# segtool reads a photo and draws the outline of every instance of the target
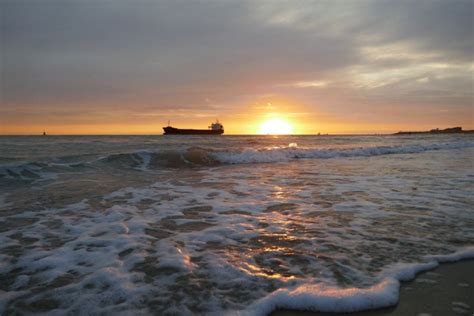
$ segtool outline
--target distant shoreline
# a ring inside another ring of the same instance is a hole
[[[474,130],[463,130],[462,127],[453,127],[451,128],[441,129],[441,130],[437,128],[429,131],[401,131],[394,134],[392,135],[402,135],[423,134],[457,134],[474,133]]]

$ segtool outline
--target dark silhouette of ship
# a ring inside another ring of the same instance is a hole
[[[164,127],[163,126],[164,134],[165,135],[220,135],[224,133],[223,125],[216,121],[217,122],[210,124],[212,125],[207,128],[209,129],[183,129],[177,128],[170,126],[170,125],[168,121],[168,126]]]

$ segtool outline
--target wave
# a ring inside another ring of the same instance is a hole
[[[402,154],[419,153],[427,151],[450,149],[457,149],[474,147],[474,142],[471,141],[467,142],[463,142],[436,144],[420,145],[394,146],[379,146],[356,148],[334,149],[310,149],[298,148],[296,144],[292,143],[287,147],[283,147],[260,150],[251,149],[240,152],[219,152],[214,154],[217,159],[222,163],[232,164],[265,163],[289,161],[295,159],[305,159],[318,158],[323,159],[345,157],[365,157],[396,154]]]
[[[212,151],[207,149],[193,147],[182,151],[178,150],[171,150],[155,152],[142,150],[137,152],[112,154],[102,157],[80,161],[83,156],[77,156],[55,157],[52,161],[9,163],[0,165],[0,179],[17,180],[27,182],[31,182],[56,179],[58,174],[62,172],[81,172],[85,170],[102,169],[127,169],[144,171],[149,170],[167,168],[178,168],[202,166],[211,166],[218,165],[219,161],[212,155]]]
[[[179,150],[150,151],[144,150],[131,153],[115,154],[101,158],[100,161],[110,165],[133,168],[143,170],[164,167],[176,168],[185,167],[214,166],[224,164],[240,164],[263,163],[281,162],[290,161],[296,159],[323,159],[343,157],[365,157],[394,154],[404,154],[446,149],[457,149],[474,147],[474,142],[458,142],[453,143],[401,146],[378,146],[358,148],[330,149],[298,148],[297,143],[291,143],[287,146],[256,149],[251,149],[224,151],[218,151],[209,148],[193,147],[187,149]]]
[[[65,171],[72,172],[95,168],[130,169],[145,171],[150,170],[168,168],[203,167],[209,167],[228,164],[243,164],[284,162],[299,159],[324,159],[346,157],[366,157],[395,154],[421,153],[427,151],[457,149],[474,147],[474,142],[463,142],[436,144],[399,146],[380,146],[353,148],[322,149],[308,148],[299,148],[294,142],[287,146],[266,148],[223,151],[217,151],[210,148],[194,147],[183,149],[154,151],[144,150],[128,153],[118,153],[92,159],[88,156],[86,161],[84,155],[62,157],[57,157],[51,162],[33,162],[9,163],[0,165],[0,179],[13,179],[27,181],[50,180],[55,178],[57,174]]]
[[[98,160],[99,163],[104,163],[110,166],[132,168],[141,170],[154,169],[158,169],[163,167],[174,168],[200,166],[211,166],[218,165],[220,162],[214,157],[212,149],[193,147],[183,150],[167,150],[155,152],[151,151],[139,151],[131,153],[115,154],[104,157]]]
[[[45,163],[35,162],[30,163],[26,163],[12,164],[0,166],[0,179],[7,179],[20,180],[29,182],[39,180],[47,180],[56,178],[56,173],[47,171],[49,165]]]
[[[31,182],[49,180],[55,180],[59,173],[66,171],[81,171],[88,167],[87,162],[74,162],[70,163],[48,162],[40,161],[42,162],[29,162],[11,163],[0,165],[0,180],[2,179],[17,180],[27,182]]]

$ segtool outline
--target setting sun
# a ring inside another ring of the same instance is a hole
[[[290,123],[282,119],[278,118],[273,118],[264,122],[260,125],[259,132],[261,134],[282,135],[286,134],[290,134],[294,131]]]

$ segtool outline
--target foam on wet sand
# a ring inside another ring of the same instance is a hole
[[[471,315],[474,311],[474,292],[472,288],[474,285],[474,260],[468,259],[457,262],[444,263],[429,272],[421,272],[416,278],[401,284],[399,301],[397,305],[384,308],[360,312],[336,314],[329,313],[305,311],[300,308],[276,310],[269,315],[273,316],[316,316],[347,315],[356,316],[367,315],[374,316],[391,315],[395,316],[414,315]],[[421,277],[432,282],[417,282]]]

